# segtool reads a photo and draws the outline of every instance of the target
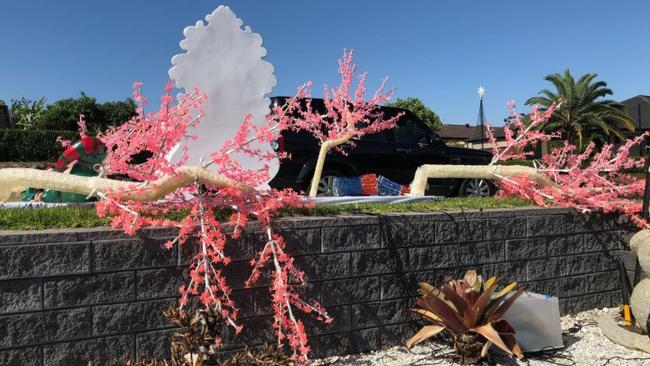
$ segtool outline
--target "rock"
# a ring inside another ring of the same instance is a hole
[[[639,350],[650,353],[650,337],[632,332],[618,326],[614,320],[608,316],[604,316],[599,321],[599,326],[605,336],[614,342],[631,349]],[[650,326],[650,278],[645,278],[636,285],[633,290],[630,299],[630,308],[636,320],[637,325],[647,333]],[[642,269],[646,276],[650,274],[650,230],[641,230],[634,235],[630,240],[630,247],[636,254]]]
[[[638,232],[632,236],[629,243],[631,250],[637,253],[641,245],[641,243],[650,243],[650,230],[645,229]],[[646,246],[650,246],[650,245],[646,245]]]
[[[648,320],[650,313],[650,277],[640,281],[633,290],[630,300],[630,307],[639,327],[648,333]],[[641,268],[646,275],[650,275],[650,230],[645,229],[638,232],[630,239],[630,247],[636,254]]]
[[[646,276],[650,276],[650,243],[645,242],[641,244],[637,250],[635,250],[641,267]]]
[[[635,319],[637,319],[637,323],[643,330],[647,332],[647,320],[650,313],[650,278],[646,278],[639,282],[639,284],[634,289],[630,301],[630,306]]]
[[[605,315],[598,320],[599,326],[605,336],[613,342],[624,346],[631,349],[638,350],[650,353],[650,339],[646,336],[629,331],[621,327],[609,316]]]

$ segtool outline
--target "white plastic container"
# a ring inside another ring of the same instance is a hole
[[[562,336],[561,324],[558,298],[529,292],[525,292],[517,299],[503,317],[503,319],[507,320],[515,330],[515,337],[523,352],[532,352],[560,348],[564,347]]]

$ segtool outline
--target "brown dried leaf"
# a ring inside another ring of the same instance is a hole
[[[425,326],[412,337],[406,341],[406,348],[410,348],[438,334],[446,328],[444,326],[434,325]]]

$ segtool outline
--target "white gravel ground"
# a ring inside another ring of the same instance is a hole
[[[524,360],[519,361],[510,359],[501,355],[494,354],[489,362],[484,362],[485,365],[556,365],[567,366],[571,365],[586,366],[641,366],[650,366],[650,354],[630,350],[626,348],[613,343],[603,336],[595,321],[602,315],[607,314],[619,319],[619,311],[615,308],[609,309],[597,309],[563,317],[562,326],[565,349],[541,354],[528,354]],[[355,366],[378,365],[393,366],[458,365],[448,359],[451,349],[443,344],[436,341],[408,350],[404,347],[398,347],[366,354],[355,355],[329,358],[316,361],[313,365],[322,366]]]

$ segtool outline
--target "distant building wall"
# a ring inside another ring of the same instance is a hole
[[[468,124],[443,124],[440,133],[441,139],[451,146],[456,146],[475,149],[492,150],[492,144],[485,139],[482,148],[480,140],[481,132],[480,126],[472,126]],[[505,140],[503,127],[493,127],[493,133],[497,141],[498,146],[501,147],[505,145]]]
[[[464,145],[466,148],[479,149],[491,151],[493,148],[493,144],[488,141],[486,141],[482,143],[479,141],[467,141]],[[497,147],[505,147],[508,143],[505,141],[496,141]]]
[[[631,117],[635,122],[640,130],[650,129],[650,96],[639,95],[620,102],[626,106]]]

